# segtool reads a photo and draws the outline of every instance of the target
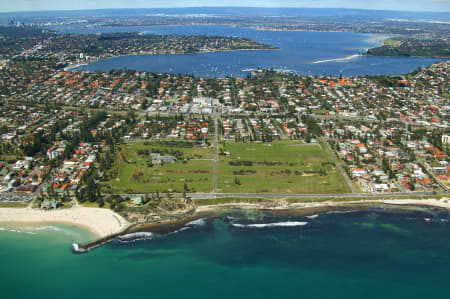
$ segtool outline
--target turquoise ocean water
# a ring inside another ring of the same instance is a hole
[[[311,217],[270,215],[256,212],[244,215],[234,212],[216,218],[198,222],[181,232],[128,243],[115,241],[85,254],[73,254],[70,249],[71,243],[93,238],[86,230],[69,226],[49,224],[38,227],[14,227],[2,225],[0,232],[0,282],[2,298],[250,298],[449,298],[450,256],[450,215],[446,212],[425,209],[415,210],[372,210],[347,213],[324,213]]]

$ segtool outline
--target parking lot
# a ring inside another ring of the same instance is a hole
[[[21,195],[15,194],[1,194],[0,197],[0,202],[26,202],[31,200],[36,196],[33,194]]]

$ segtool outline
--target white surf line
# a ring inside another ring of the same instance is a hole
[[[321,60],[313,62],[310,63],[312,64],[324,63],[328,62],[339,61],[343,61],[350,60],[357,57],[361,56],[363,55],[357,54],[353,55],[352,55],[342,58],[331,59],[325,60]]]
[[[303,226],[308,224],[308,222],[288,221],[284,222],[280,222],[263,224],[242,224],[232,223],[231,225],[235,227],[244,228],[248,227],[251,228],[255,228],[274,227],[286,227]]]
[[[202,226],[206,224],[206,220],[203,218],[199,218],[201,219],[194,220],[189,222],[184,225],[188,226]]]

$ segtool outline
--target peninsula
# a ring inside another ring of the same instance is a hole
[[[4,59],[8,59],[19,56],[53,59],[74,63],[84,63],[95,60],[126,55],[151,54],[189,54],[205,52],[242,50],[272,50],[279,48],[257,42],[247,38],[203,35],[164,35],[148,34],[144,32],[138,33],[119,33],[91,34],[58,34],[54,32],[32,28],[20,28],[0,27],[0,54]]]
[[[429,39],[407,38],[403,38],[401,37],[388,39],[384,41],[384,45],[367,50],[366,55],[371,56],[387,56],[410,57],[427,57],[450,58],[450,42],[448,36],[444,36],[439,39]]]

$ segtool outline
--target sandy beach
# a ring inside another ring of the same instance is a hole
[[[356,55],[351,55],[343,58],[339,58],[333,59],[322,60],[311,62],[311,64],[316,64],[329,62],[342,61],[347,61],[353,59],[357,57],[364,56],[360,54],[354,54]]]
[[[73,207],[75,208],[46,211],[28,208],[0,208],[0,222],[17,223],[62,223],[74,225],[86,228],[101,238],[120,232],[131,225],[123,217],[109,209],[80,207]],[[450,203],[447,197],[440,199],[390,199],[368,200],[342,201],[330,201],[299,203],[294,203],[276,206],[267,206],[263,204],[239,203],[231,203],[203,206],[197,207],[196,214],[198,213],[230,208],[249,209],[280,210],[337,207],[368,204],[410,205],[430,206],[444,208],[450,210]]]
[[[80,207],[76,207],[69,209],[65,209],[46,211],[28,208],[0,208],[0,222],[19,223],[59,223],[72,224],[78,226],[84,227],[88,229],[99,237],[104,237],[111,234],[116,233],[128,226],[128,222],[121,216],[109,209]]]

